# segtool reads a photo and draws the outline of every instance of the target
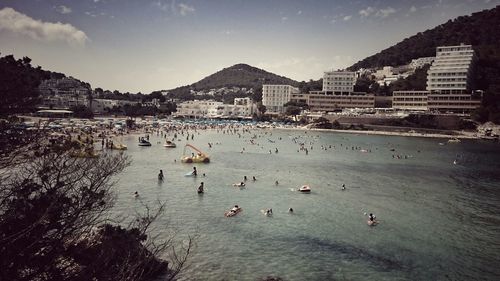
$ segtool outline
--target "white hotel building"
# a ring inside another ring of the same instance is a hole
[[[299,94],[299,89],[295,87],[288,85],[263,85],[262,94],[262,103],[266,108],[266,113],[271,114],[279,114],[284,113],[284,104],[290,101],[293,94]]]
[[[200,100],[186,101],[177,105],[177,112],[173,113],[174,117],[199,118],[235,118],[250,119],[256,111],[256,106],[250,98],[246,97],[247,98],[235,98],[234,104],[224,104],[220,102],[212,100]]]
[[[339,95],[348,94],[354,92],[354,86],[356,82],[356,73],[347,71],[330,71],[324,72],[323,81],[323,85],[322,92],[331,92],[336,95],[341,94]]]
[[[470,112],[480,106],[481,102],[480,98],[476,98],[472,95],[471,76],[475,56],[471,45],[462,45],[455,46],[443,46],[437,47],[436,57],[428,71],[427,76],[427,80],[426,95],[424,96],[422,91],[393,91],[393,107],[399,109],[439,111],[440,112],[456,112],[461,113]]]

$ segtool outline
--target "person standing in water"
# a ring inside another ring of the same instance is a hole
[[[197,176],[197,171],[196,167],[193,167],[193,171],[192,174],[193,176]]]
[[[164,179],[163,171],[160,169],[160,171],[158,175],[158,180],[163,181]]]
[[[204,182],[201,182],[199,187],[198,188],[197,192],[200,193],[198,194],[204,193]]]

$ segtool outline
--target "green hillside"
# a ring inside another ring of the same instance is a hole
[[[489,57],[499,57],[500,35],[500,5],[495,8],[475,13],[469,16],[461,16],[436,27],[417,34],[411,37],[405,39],[399,43],[360,61],[348,68],[351,70],[356,70],[360,68],[367,68],[380,67],[389,65],[394,66],[403,65],[408,63],[413,59],[421,57],[435,56],[436,46],[451,45],[457,45],[461,43],[472,44],[477,52],[480,58]]]
[[[216,89],[224,87],[232,87],[234,86],[239,87],[252,88],[258,93],[261,89],[263,84],[286,84],[298,86],[298,82],[288,78],[274,74],[258,68],[245,64],[236,64],[236,65],[223,69],[193,84],[176,88],[169,91],[172,97],[184,99],[190,99],[190,90],[198,91],[203,90]]]

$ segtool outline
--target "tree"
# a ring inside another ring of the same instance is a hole
[[[79,106],[74,106],[69,109],[72,111],[73,111],[73,116],[79,118],[89,118],[89,119],[94,117],[93,112],[87,106],[81,105],[77,105]]]
[[[31,111],[37,103],[39,94],[38,87],[42,78],[47,75],[39,68],[35,69],[30,66],[31,59],[27,57],[17,60],[11,55],[4,57],[0,58],[0,116],[6,116],[14,113]]]
[[[104,154],[96,158],[83,158],[73,157],[75,151],[80,151],[81,145],[68,139],[60,139],[54,142],[49,141],[43,131],[29,131],[17,130],[9,124],[0,123],[1,142],[5,145],[0,146],[0,259],[0,280],[151,280],[163,272],[168,280],[175,278],[184,267],[193,246],[192,237],[181,251],[172,245],[173,238],[168,238],[158,244],[153,242],[149,230],[151,225],[164,210],[165,205],[161,204],[157,211],[152,211],[145,205],[145,212],[126,226],[110,224],[106,219],[106,213],[113,204],[113,195],[112,190],[114,179],[130,162],[126,154]],[[157,257],[163,253],[169,254],[170,262],[162,261]]]
[[[290,105],[286,107],[285,114],[288,115],[292,115],[294,116],[300,114],[301,110],[301,108],[297,106]]]

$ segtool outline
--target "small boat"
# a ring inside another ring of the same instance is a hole
[[[451,138],[453,139],[449,139],[448,142],[449,143],[459,143],[462,141],[460,139],[456,138]]]
[[[141,146],[151,146],[151,143],[147,140],[144,138],[140,138],[138,145]]]
[[[240,207],[236,207],[236,206],[234,207],[228,211],[227,210],[224,214],[225,217],[231,217],[236,215],[242,211],[242,208]]]
[[[298,190],[299,192],[306,193],[310,193],[311,191],[310,187],[308,185],[305,185],[301,186]]]
[[[165,142],[163,146],[165,147],[174,148],[176,147],[176,144],[173,142],[168,140],[166,141]]]

